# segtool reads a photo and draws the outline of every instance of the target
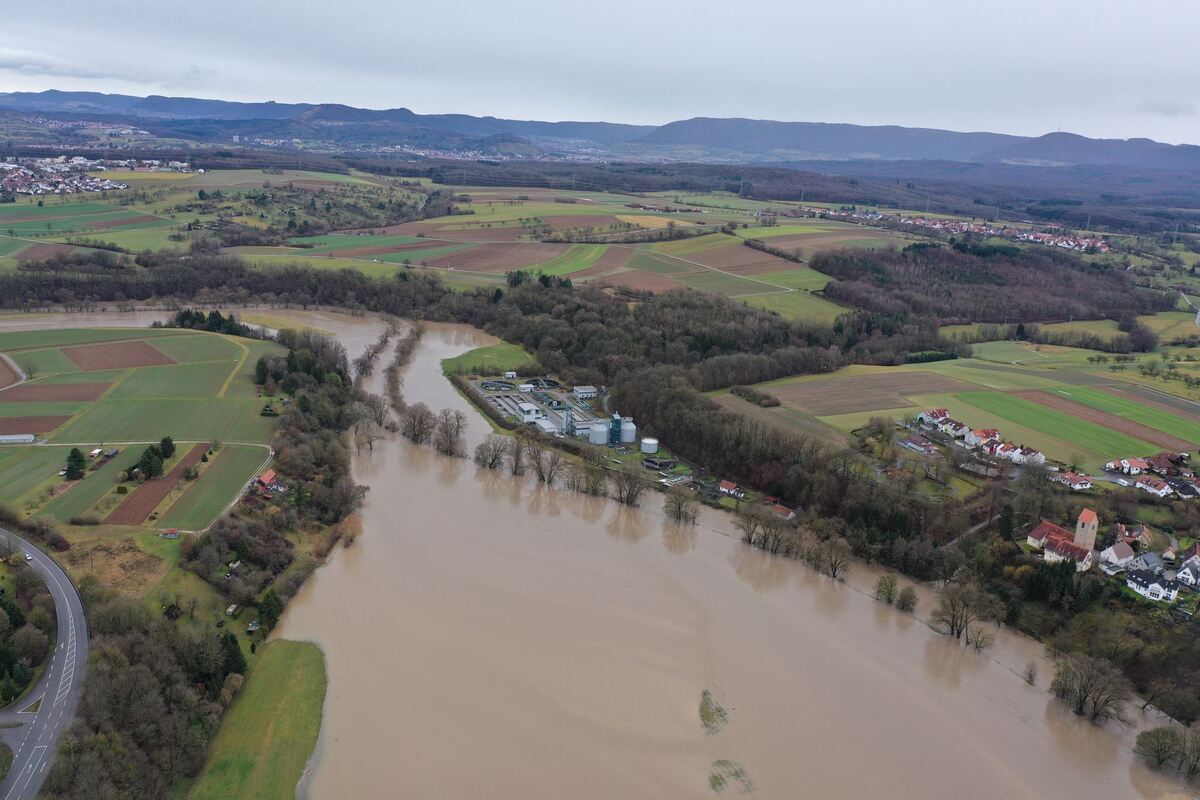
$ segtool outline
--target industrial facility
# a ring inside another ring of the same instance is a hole
[[[637,427],[632,417],[613,413],[609,416],[596,413],[592,403],[602,404],[603,390],[592,386],[576,386],[568,390],[557,381],[549,378],[534,378],[522,383],[498,379],[485,379],[471,385],[484,400],[503,415],[552,436],[584,438],[593,446],[635,449],[646,455],[656,455],[659,451],[659,440],[649,437],[639,440]]]

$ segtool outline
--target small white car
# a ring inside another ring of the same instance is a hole
[[[1130,485],[1128,481],[1122,478],[1115,479],[1117,484],[1126,487]]]
[[[24,556],[25,561],[29,562],[33,560],[33,558],[31,554],[27,553]]]

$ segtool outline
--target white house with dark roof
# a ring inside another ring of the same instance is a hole
[[[1126,586],[1145,598],[1158,602],[1174,602],[1177,598],[1180,586],[1175,580],[1166,580],[1146,570],[1133,570],[1126,575]]]

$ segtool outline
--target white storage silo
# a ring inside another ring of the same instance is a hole
[[[641,440],[640,450],[643,454],[650,455],[656,455],[659,449],[659,443],[657,438],[646,437]]]
[[[620,440],[622,444],[631,444],[636,442],[637,438],[636,434],[637,430],[636,426],[631,417],[624,417],[621,422],[620,435]]]
[[[608,443],[609,427],[606,421],[594,421],[589,428],[588,438],[589,444],[602,446]]]

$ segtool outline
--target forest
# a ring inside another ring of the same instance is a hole
[[[1124,273],[1086,263],[1075,254],[1050,248],[1023,250],[1011,247],[973,247],[960,243],[953,247],[924,243],[909,246],[900,251],[841,250],[816,254],[810,266],[837,279],[826,288],[826,296],[835,302],[884,314],[906,313],[936,319],[942,324],[972,323],[1049,322],[1071,319],[1115,319],[1173,309],[1178,299],[1168,293],[1139,288]]]

